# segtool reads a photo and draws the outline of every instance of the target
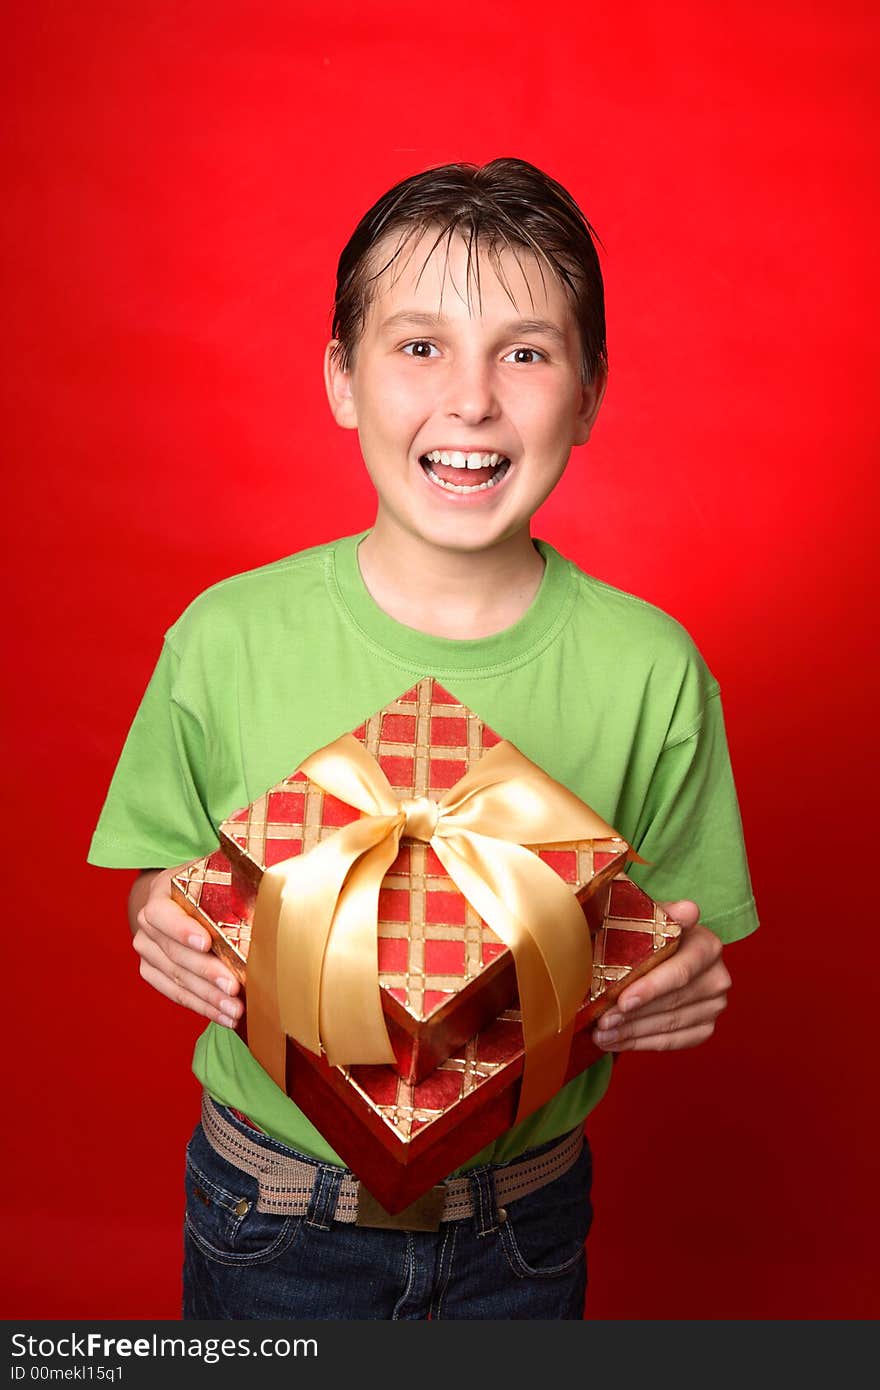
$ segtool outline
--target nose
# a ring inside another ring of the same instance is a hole
[[[469,425],[475,425],[497,416],[499,409],[492,366],[484,360],[468,356],[450,364],[450,374],[448,378],[445,405],[447,414]]]

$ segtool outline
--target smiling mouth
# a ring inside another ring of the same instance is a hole
[[[420,457],[419,461],[423,470],[431,482],[449,491],[460,493],[470,493],[493,488],[505,477],[511,465],[510,459],[500,453],[445,451],[435,450]]]

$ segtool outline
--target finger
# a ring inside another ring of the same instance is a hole
[[[658,904],[670,919],[680,925],[688,927],[696,925],[699,921],[700,911],[699,905],[691,900],[678,900],[674,902],[659,902]]]
[[[168,900],[152,904],[147,904],[137,916],[139,930],[161,950],[168,959],[184,969],[211,980],[228,995],[238,994],[239,984],[235,977],[210,951],[211,935],[176,904]]]
[[[731,986],[731,977],[723,962],[719,960],[707,970],[692,979],[685,988],[665,993],[655,999],[624,1010],[615,1004],[599,1020],[598,1027],[605,1029],[618,1026],[625,1021],[636,1018],[640,1019],[680,1010],[687,1006],[726,995]]]
[[[138,923],[149,928],[152,934],[159,933],[176,941],[180,944],[186,944],[197,950],[206,951],[210,949],[211,940],[209,932],[192,917],[176,902],[167,895],[157,893],[149,898],[138,916]]]
[[[626,1013],[659,999],[664,995],[685,990],[694,978],[706,971],[720,959],[721,945],[717,937],[707,928],[697,925],[683,928],[679,946],[673,954],[623,990],[618,1000],[620,1010]]]
[[[180,1003],[218,1021],[235,1024],[244,1010],[241,1001],[232,999],[208,981],[173,964],[156,948],[154,943],[145,942],[141,951],[140,973],[143,978],[167,998]]]
[[[177,998],[180,994],[197,997],[213,1011],[211,1016],[219,1014],[234,1022],[241,1016],[243,1005],[232,995],[238,992],[238,982],[224,972],[218,975],[214,967],[215,957],[206,958],[187,948],[169,942],[168,953],[160,944],[139,929],[132,941],[143,964],[150,966],[149,982],[154,984],[157,975],[167,982],[166,997]],[[148,978],[142,967],[141,975]]]
[[[714,1023],[707,1023],[674,1033],[652,1034],[633,1038],[616,1043],[609,1050],[615,1053],[631,1051],[650,1051],[665,1052],[682,1050],[700,1045],[708,1040],[714,1032]]]
[[[691,1004],[679,1009],[644,1017],[640,1014],[624,1021],[617,1028],[597,1027],[593,1036],[596,1043],[605,1050],[616,1051],[635,1040],[683,1033],[708,1025],[711,1029],[726,1006],[726,998],[722,996]]]
[[[166,998],[214,1022],[230,1028],[235,1028],[235,1020],[221,1011],[194,991],[189,990],[184,983],[176,983],[142,957],[141,964],[141,977]]]

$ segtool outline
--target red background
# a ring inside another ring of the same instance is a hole
[[[763,930],[727,952],[735,989],[714,1041],[692,1053],[627,1057],[590,1128],[597,1160],[591,1315],[606,1318],[869,1318],[880,1312],[872,1280],[876,1247],[876,895],[870,885],[873,527],[869,518],[876,444],[876,197],[876,20],[854,0],[776,3],[485,3],[333,5],[154,0],[135,6],[21,0],[5,7],[7,134],[3,364],[9,497],[5,543],[16,599],[6,606],[10,808],[6,883],[17,887],[3,926],[18,968],[6,992],[9,1048],[6,1317],[176,1317],[183,1149],[198,1103],[187,1060],[199,1025],[140,984],[123,914],[129,876],[86,867],[87,844],[116,758],[167,627],[195,594],[218,578],[370,524],[373,498],[352,437],[332,425],[319,378],[337,255],[361,212],[395,180],[432,163],[519,153],[570,187],[604,238],[612,378],[598,429],[538,518],[537,531],[594,574],[667,608],[691,630],[721,682]]]

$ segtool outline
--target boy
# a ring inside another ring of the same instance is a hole
[[[379,500],[373,529],[228,580],[203,593],[173,626],[120,760],[92,846],[92,863],[143,869],[130,894],[130,921],[142,976],[161,993],[212,1021],[195,1048],[194,1069],[205,1089],[203,1116],[188,1149],[184,1316],[195,1318],[582,1318],[591,1165],[582,1122],[605,1091],[616,1050],[691,1047],[710,1036],[730,983],[720,947],[757,926],[716,684],[683,629],[657,609],[588,577],[529,533],[532,515],[563,475],[572,447],[588,441],[607,384],[603,287],[591,229],[567,191],[529,164],[502,158],[485,166],[451,165],[414,176],[391,190],[363,218],[340,259],[333,332],[324,363],[329,403],[339,425],[355,430]],[[265,1074],[232,1030],[241,1009],[236,982],[208,950],[207,935],[170,900],[167,870],[216,848],[219,821],[423,676],[433,674],[518,748],[597,810],[650,862],[633,873],[655,898],[688,897],[668,905],[685,929],[677,955],[629,988],[595,1033],[607,1056],[449,1179],[444,1217],[435,1232],[373,1228],[353,1221],[355,1180],[313,1126]]]

